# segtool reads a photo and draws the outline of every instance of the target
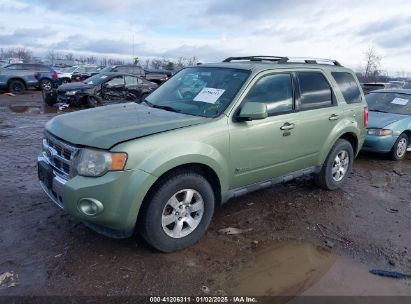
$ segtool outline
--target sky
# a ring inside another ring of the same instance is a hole
[[[131,61],[133,54],[142,59],[149,57],[161,57],[172,58],[197,56],[202,62],[216,62],[230,56],[261,55],[326,58],[335,59],[352,69],[359,70],[364,63],[364,52],[372,46],[382,57],[382,68],[391,74],[404,73],[411,74],[411,0],[393,0],[389,1],[329,0],[185,0],[139,0],[101,0],[0,0],[0,48],[19,46],[27,47],[36,55],[43,55],[50,49],[63,53],[69,52],[80,55],[94,55],[100,57],[116,57]]]

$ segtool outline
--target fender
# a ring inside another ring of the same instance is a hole
[[[179,166],[183,165],[196,163],[208,166],[215,172],[218,177],[222,193],[227,192],[229,185],[229,176],[228,178],[229,167],[227,161],[221,153],[215,148],[208,144],[191,141],[187,141],[183,145],[179,144],[173,145],[157,150],[142,161],[137,168],[153,175],[158,178],[168,171]]]
[[[355,137],[357,141],[357,151],[354,151],[355,156],[358,151],[359,146],[359,132],[358,134],[359,127],[356,121],[353,121],[347,118],[344,118],[337,124],[329,134],[322,147],[317,163],[318,165],[322,165],[325,161],[330,151],[334,145],[344,134],[349,133]]]

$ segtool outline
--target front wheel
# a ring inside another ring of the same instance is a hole
[[[405,156],[407,151],[408,145],[408,136],[405,134],[401,134],[396,141],[391,150],[390,155],[392,159],[397,161],[402,160]]]
[[[51,80],[47,79],[42,79],[44,80],[41,80],[40,84],[40,88],[45,91],[50,91],[52,88],[52,84]]]
[[[144,206],[140,224],[142,235],[147,242],[155,248],[164,252],[171,252],[183,249],[194,244],[203,236],[209,225],[214,211],[215,199],[214,193],[212,188],[208,181],[201,175],[197,173],[189,171],[182,171],[182,172],[161,181],[152,190]]]
[[[354,154],[352,146],[348,141],[343,139],[339,139],[333,147],[329,153],[322,167],[320,172],[315,176],[315,180],[318,185],[323,188],[329,190],[333,190],[341,187],[344,182],[351,171],[354,157]]]

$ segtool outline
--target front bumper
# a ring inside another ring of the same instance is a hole
[[[47,166],[52,175],[52,181],[48,182],[44,180],[44,176],[39,175],[41,186],[54,203],[66,212],[86,223],[91,228],[102,234],[112,237],[126,237],[131,235],[134,230],[139,210],[146,194],[157,178],[141,170],[130,170],[113,172],[109,172],[100,178],[77,176],[67,180],[59,177],[47,160],[41,153],[38,157],[38,166]],[[93,198],[103,203],[104,209],[101,213],[92,216],[82,213],[78,207],[79,201],[85,198]]]
[[[373,152],[378,152],[385,153],[390,152],[394,144],[398,137],[396,136],[389,135],[387,136],[383,136],[367,135],[365,139],[365,141],[361,150]]]

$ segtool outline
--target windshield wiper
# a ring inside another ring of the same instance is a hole
[[[164,110],[172,112],[180,113],[181,111],[170,106],[162,105],[157,105],[150,103],[152,102],[147,101],[147,99],[144,99],[143,102],[149,106],[153,108],[163,109]]]

